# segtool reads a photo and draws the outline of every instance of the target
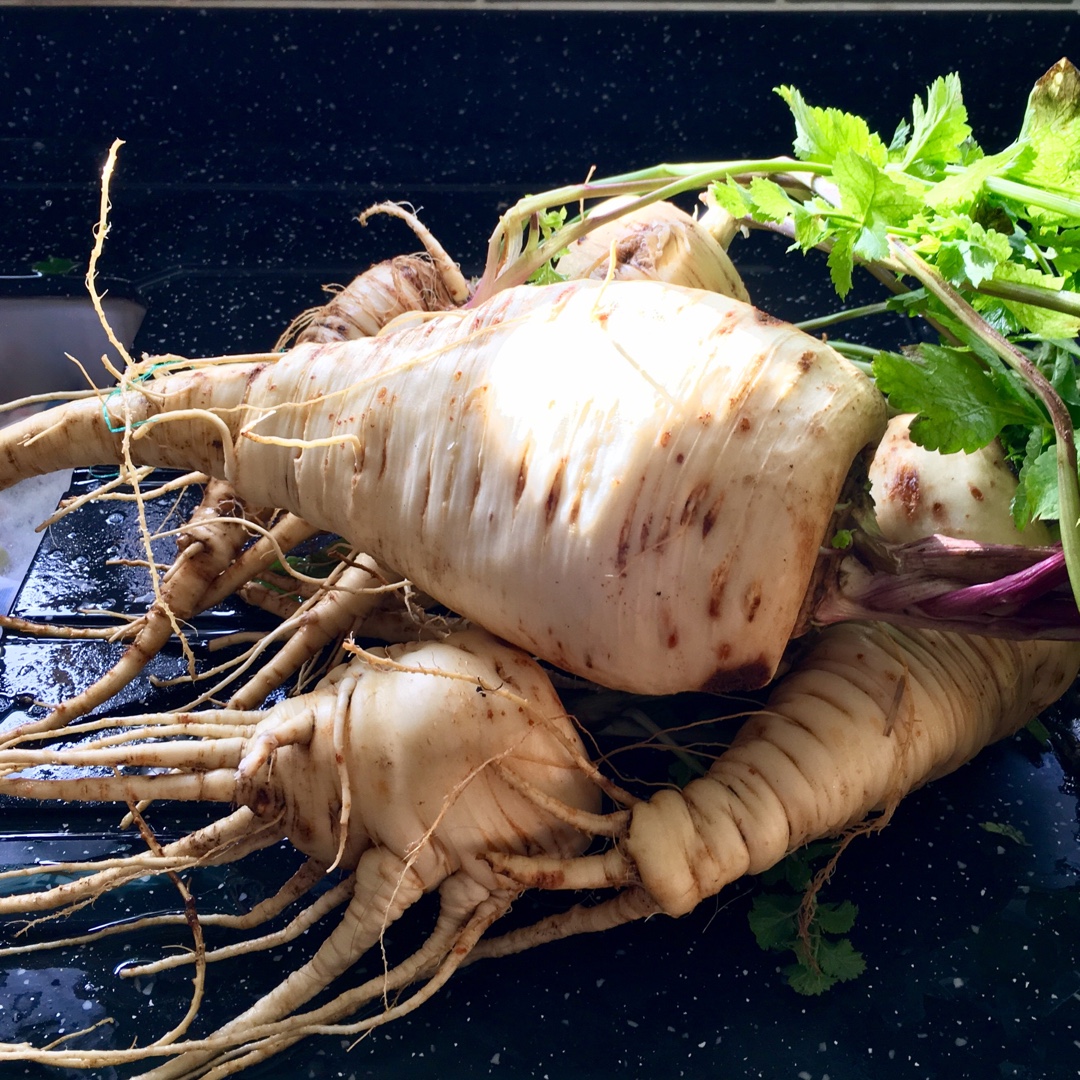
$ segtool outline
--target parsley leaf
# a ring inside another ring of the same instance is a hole
[[[911,429],[913,440],[924,447],[944,453],[972,452],[988,444],[1009,424],[1043,424],[1045,419],[1035,402],[1008,371],[988,369],[968,351],[924,343],[919,350],[919,355],[906,361],[895,354],[881,353],[873,361],[873,373],[879,387],[889,398],[894,409],[919,414]]]
[[[900,163],[902,169],[906,170],[916,163],[931,163],[936,166],[959,161],[962,154],[962,144],[972,135],[967,120],[967,112],[962,99],[960,80],[955,73],[936,80],[928,89],[925,110],[918,96],[913,100],[913,121],[910,138]]]
[[[809,106],[797,89],[788,86],[774,88],[792,110],[796,125],[795,154],[801,160],[832,163],[838,154],[849,151],[865,156],[876,164],[883,165],[887,158],[887,149],[879,136],[871,131],[863,118],[832,108],[822,108]]]

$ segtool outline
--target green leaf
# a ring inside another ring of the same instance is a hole
[[[1014,826],[1008,824],[991,821],[986,821],[981,823],[981,827],[987,832],[1003,836],[1022,846],[1030,846],[1022,831]]]
[[[816,908],[815,921],[820,927],[823,932],[835,934],[845,934],[852,929],[858,913],[858,907],[850,901],[844,901],[840,903],[819,903]]]
[[[51,256],[45,259],[32,264],[32,268],[36,273],[46,276],[64,276],[76,268],[77,263],[70,259],[55,256]]]
[[[763,949],[773,951],[787,950],[795,946],[797,938],[797,927],[796,920],[801,901],[799,896],[769,892],[755,895],[748,917],[749,923],[758,945]]]
[[[871,131],[863,118],[832,108],[819,108],[808,105],[796,89],[787,85],[774,88],[791,109],[796,124],[795,155],[801,160],[832,163],[840,152],[849,151],[864,155],[877,164],[884,164],[887,159],[887,149],[879,136]]]
[[[844,938],[834,942],[823,939],[816,939],[812,957],[807,955],[802,943],[796,951],[799,962],[784,969],[784,973],[790,986],[799,993],[806,996],[816,996],[830,989],[838,982],[848,981],[859,977],[865,970],[865,960],[848,939]]]
[[[751,180],[749,187],[749,193],[754,205],[756,216],[768,221],[781,222],[792,216],[800,205],[790,198],[780,185],[770,179],[758,177]]]
[[[858,977],[865,971],[866,964],[862,954],[856,950],[847,938],[834,942],[823,940],[819,943],[817,959],[822,971],[836,981],[848,981]]]
[[[935,80],[928,89],[926,108],[917,96],[913,102],[913,121],[910,140],[907,145],[901,164],[905,170],[917,161],[935,166],[960,161],[961,145],[971,136],[971,129],[967,122],[967,112],[963,102],[959,77],[954,73]]]
[[[1008,262],[1014,252],[1009,237],[994,230],[989,230],[964,215],[955,215],[935,224],[935,230],[942,238],[937,247],[935,264],[940,273],[951,283],[961,289],[968,284],[975,288],[985,280],[992,279],[998,267]]]
[[[852,546],[854,539],[854,535],[852,531],[848,529],[839,529],[833,535],[830,541],[830,547],[839,550],[847,550]]]
[[[1013,518],[1018,527],[1022,528],[1033,520],[1056,521],[1060,513],[1056,445],[1051,446],[1025,461],[1020,470],[1017,489],[1013,503]]]
[[[984,194],[986,182],[989,178],[1002,175],[1018,158],[1021,148],[1014,146],[994,155],[980,157],[971,161],[961,171],[948,176],[934,185],[925,195],[925,203],[940,213],[951,212],[971,213]]]
[[[1013,315],[1024,330],[1048,338],[1073,338],[1080,332],[1080,318],[1033,304],[1023,303],[1004,298],[996,298],[998,303]],[[993,275],[996,281],[1016,283],[1044,288],[1051,292],[1059,291],[1064,283],[1063,278],[1046,274],[1034,267],[1009,262],[998,264]]]
[[[918,416],[911,429],[912,438],[919,445],[944,453],[973,452],[991,442],[1007,424],[1041,422],[1042,416],[1034,405],[1017,398],[1006,378],[987,371],[971,354],[965,351],[923,344],[918,359],[905,361],[892,354],[881,354],[873,362],[873,372],[879,388],[888,396],[892,407],[901,412],[916,412]]]
[[[823,971],[804,964],[788,965],[783,971],[790,987],[803,996],[818,996],[833,987],[837,980]]]
[[[841,298],[845,297],[852,287],[852,278],[854,262],[854,233],[847,232],[837,236],[829,252],[827,263],[835,290]]]
[[[1032,152],[1012,176],[1026,182],[1075,191],[1080,170],[1080,74],[1068,60],[1063,59],[1050,68],[1035,84],[1029,97],[1020,133],[1019,140],[1031,148]]]
[[[718,207],[726,211],[734,217],[741,218],[747,215],[751,208],[752,202],[746,190],[729,176],[724,182],[716,181],[709,187],[710,195]]]
[[[811,203],[797,208],[793,213],[794,236],[797,245],[805,252],[820,244],[828,237],[830,230],[825,217],[817,211],[815,205]]]

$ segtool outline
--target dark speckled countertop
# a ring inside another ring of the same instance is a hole
[[[520,195],[582,178],[593,165],[606,174],[657,162],[786,153],[791,140],[788,112],[771,87],[792,83],[814,102],[860,110],[887,133],[937,74],[959,71],[976,135],[991,150],[1014,136],[1030,85],[1061,55],[1080,54],[1080,26],[1071,5],[987,5],[919,13],[901,5],[837,5],[832,13],[789,5],[691,11],[692,5],[625,5],[623,10],[328,9],[0,7],[0,274],[20,273],[44,255],[86,258],[97,213],[99,167],[113,138],[123,138],[103,270],[138,289],[149,308],[135,347],[194,355],[267,349],[294,313],[320,300],[322,284],[346,280],[375,260],[413,247],[399,221],[356,225],[355,214],[378,199],[408,200],[468,272],[477,272],[497,214]],[[657,920],[462,971],[435,1001],[347,1052],[339,1040],[308,1041],[248,1076],[597,1080],[608,1077],[801,1080],[947,1080],[1008,1077],[1055,1080],[1080,1077],[1080,850],[1077,797],[1055,761],[1018,738],[908,801],[884,835],[853,844],[831,887],[861,907],[853,940],[869,959],[867,974],[819,999],[797,998],[747,931],[745,894],[737,887],[681,921]],[[188,992],[187,978],[133,986],[113,979],[119,946],[0,963],[0,1039],[39,1037],[57,1013],[86,1024],[108,1014],[163,1030],[156,1017]],[[754,242],[734,251],[755,299],[783,318],[807,317],[833,306],[823,266]],[[106,848],[111,817],[97,811],[19,811],[4,807],[0,863]],[[66,601],[49,591],[57,558],[82,565],[63,545],[108,546],[106,521],[48,539],[19,603],[24,614]],[[80,676],[77,648],[31,658],[25,643],[10,637],[0,647],[0,715],[31,664],[48,680]],[[220,884],[240,901],[266,885],[237,873]],[[1021,829],[1026,846],[981,827],[988,820]],[[76,600],[112,599],[90,575]],[[276,975],[250,962],[240,986]],[[60,1075],[16,1065],[4,1077]],[[130,904],[153,908],[150,886]],[[543,914],[554,899],[529,900]]]

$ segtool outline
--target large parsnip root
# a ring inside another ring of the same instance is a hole
[[[137,717],[116,723],[119,730],[65,749],[21,747],[0,751],[0,793],[38,799],[139,801],[159,797],[241,803],[245,809],[220,830],[205,830],[173,845],[156,861],[137,855],[65,887],[6,899],[4,908],[32,912],[84,901],[136,874],[227,858],[230,843],[257,834],[259,846],[285,835],[311,859],[307,883],[334,865],[348,870],[345,914],[315,955],[267,996],[206,1040],[113,1051],[39,1050],[23,1045],[0,1047],[0,1061],[27,1060],[97,1069],[156,1056],[180,1056],[148,1074],[156,1078],[200,1075],[233,1047],[269,1039],[268,1048],[295,1038],[289,1016],[379,942],[387,926],[428,892],[439,889],[444,910],[432,937],[416,955],[327,1008],[342,1015],[421,976],[430,980],[411,1000],[367,1021],[372,1026],[425,1000],[467,956],[475,939],[509,906],[521,889],[493,873],[481,856],[492,851],[569,856],[582,850],[599,802],[580,743],[545,675],[531,659],[478,631],[467,631],[443,643],[414,645],[365,655],[335,670],[316,691],[283,701],[266,715],[230,711]],[[37,765],[91,768],[91,773],[56,779],[33,775]]]
[[[253,363],[231,362],[154,376],[107,401],[111,431],[97,402],[5,430],[0,445],[0,484],[73,463],[131,459],[225,476],[250,503],[287,508],[395,569],[446,606],[561,667],[608,686],[652,693],[763,684],[771,677],[792,632],[841,487],[859,450],[882,434],[885,407],[870,382],[828,347],[746,305],[716,295],[643,281],[569,284],[507,291],[474,311],[438,316],[378,337],[332,346],[309,346]]]

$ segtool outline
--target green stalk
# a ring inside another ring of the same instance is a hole
[[[985,180],[985,187],[994,193],[1029,206],[1033,206],[1063,215],[1074,220],[1080,220],[1080,200],[1051,191],[1001,177],[991,176]]]
[[[982,294],[1016,302],[1041,307],[1080,318],[1080,293],[1069,291],[1061,291],[1005,281],[985,280],[974,290]]]
[[[1077,456],[1070,416],[1058,393],[1036,366],[1018,349],[982,319],[974,309],[930,266],[901,241],[890,236],[890,246],[896,260],[935,296],[963,326],[988,347],[1005,363],[1024,378],[1046,407],[1055,431],[1060,514],[1059,521],[1063,552],[1074,600],[1080,609],[1080,478],[1077,471]]]
[[[890,309],[887,302],[879,302],[858,307],[845,309],[823,316],[794,323],[795,327],[806,332],[811,332],[843,322],[867,316],[889,313]]]

